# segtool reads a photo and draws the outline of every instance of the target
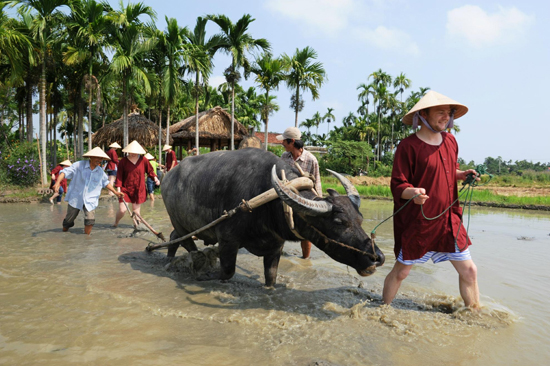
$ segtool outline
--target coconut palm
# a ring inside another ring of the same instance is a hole
[[[89,87],[88,104],[88,149],[91,150],[92,146],[92,140],[91,136],[92,130],[92,91],[94,83],[93,81],[93,63],[98,60],[100,56],[104,56],[103,49],[107,44],[106,31],[108,24],[106,14],[111,10],[108,4],[91,0],[82,0],[71,2],[71,12],[66,26],[70,29],[72,28],[77,38],[72,45],[68,46],[64,54],[64,60],[68,65],[72,65],[76,63],[88,62],[88,83]]]
[[[273,106],[269,103],[270,99],[269,93],[271,89],[278,90],[280,82],[285,80],[286,77],[282,61],[278,58],[273,59],[270,53],[264,53],[261,57],[257,58],[250,71],[256,75],[256,81],[265,92],[265,98],[266,104],[262,106],[263,110],[261,115],[264,117],[265,131],[265,140],[264,147],[266,151],[268,147],[268,125],[269,115],[273,109]]]
[[[186,30],[184,36],[189,44],[195,46],[189,49],[190,53],[188,63],[188,67],[190,71],[195,73],[195,80],[194,87],[192,91],[195,98],[195,123],[196,127],[195,146],[199,147],[199,98],[202,93],[201,80],[201,75],[203,79],[203,85],[206,86],[213,67],[212,60],[218,49],[225,44],[224,35],[217,34],[211,37],[207,41],[206,36],[206,28],[207,18],[198,17],[193,32]],[[197,155],[200,153],[197,148]]]
[[[41,147],[40,151],[41,157],[41,161],[46,163],[46,67],[46,52],[49,46],[55,39],[56,34],[52,33],[53,25],[62,16],[58,9],[69,4],[69,0],[14,0],[9,2],[14,6],[19,4],[22,12],[31,11],[34,13],[33,35],[40,47],[40,54],[42,58],[39,93],[40,115],[40,143]],[[43,182],[47,181],[47,168],[45,163],[41,164],[41,175]]]
[[[318,135],[318,128],[323,119],[319,112],[316,112],[312,117],[312,119],[316,128],[316,135]]]
[[[327,108],[327,112],[323,117],[323,121],[326,121],[328,125],[327,134],[327,135],[330,134],[330,123],[335,120],[335,117],[333,113],[332,115],[332,111],[335,109],[333,108]]]
[[[151,90],[149,79],[145,70],[140,63],[142,57],[154,47],[156,40],[151,38],[145,38],[145,24],[140,20],[140,16],[147,15],[154,21],[156,14],[152,8],[141,3],[133,4],[129,2],[125,8],[121,0],[119,10],[110,12],[107,16],[110,21],[110,25],[108,29],[109,42],[115,51],[110,64],[110,71],[118,75],[122,78],[123,100],[123,105],[124,109],[123,116],[123,146],[125,147],[128,143],[128,88],[131,76],[135,79],[143,86],[145,94],[149,94]]]
[[[246,54],[250,50],[259,49],[266,51],[270,51],[270,44],[265,38],[255,39],[247,32],[250,24],[255,20],[249,14],[245,14],[234,25],[229,18],[224,15],[210,15],[206,18],[217,24],[221,29],[223,36],[223,41],[222,50],[231,55],[232,59],[231,65],[225,72],[226,79],[231,85],[231,99],[232,103],[231,108],[231,150],[234,150],[234,94],[235,84],[241,76],[238,71],[242,66],[246,79],[250,71],[250,63]]]
[[[358,100],[362,102],[362,104],[360,108],[360,112],[358,109],[358,112],[364,115],[368,114],[368,106],[370,103],[370,97],[374,97],[375,89],[374,90],[375,85],[373,84],[368,84],[362,83],[355,89],[357,90],[362,89],[358,96]]]
[[[322,63],[312,61],[317,59],[317,54],[314,49],[308,46],[301,50],[297,49],[294,55],[290,56],[286,54],[281,55],[283,62],[288,73],[285,81],[288,88],[293,92],[295,115],[295,127],[298,127],[298,113],[300,109],[301,98],[300,97],[300,92],[309,91],[312,95],[312,99],[315,100],[319,98],[319,90],[323,83],[328,80]]]

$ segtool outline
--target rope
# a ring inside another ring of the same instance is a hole
[[[461,218],[461,224],[463,223],[464,210],[466,209],[466,202],[468,205],[468,221],[466,230],[466,234],[468,233],[471,216],[471,203],[473,195],[473,189],[476,187],[480,187],[488,184],[494,176],[487,173],[486,168],[482,165],[478,165],[476,168],[477,175],[470,173],[462,183],[462,187],[459,191],[457,199],[450,204],[445,210],[436,216],[431,218],[426,216],[423,210],[423,203],[421,206],[421,212],[424,219],[431,221],[440,217],[448,211],[456,202],[460,200],[462,196],[466,197],[463,206],[463,215]],[[396,215],[412,201],[422,194],[417,194],[411,198],[402,206],[390,216],[378,224],[371,232],[371,238],[374,244],[376,236],[376,229],[385,222]],[[487,174],[490,178],[484,183],[480,185],[476,179],[482,174]],[[461,248],[458,248],[457,240],[462,226],[460,225],[455,238],[455,246],[462,252]]]

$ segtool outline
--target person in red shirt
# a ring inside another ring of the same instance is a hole
[[[118,165],[118,169],[115,182],[115,187],[120,188],[121,193],[124,193],[124,197],[119,199],[119,209],[116,215],[116,220],[113,227],[117,227],[127,210],[126,206],[123,201],[123,199],[127,202],[132,204],[132,210],[140,216],[140,205],[146,201],[146,194],[145,173],[149,177],[154,180],[156,185],[161,185],[155,172],[148,159],[141,156],[147,153],[136,140],[135,140],[122,150],[129,155],[121,159]]]
[[[112,159],[107,163],[105,170],[108,177],[110,183],[113,185],[115,181],[117,172],[117,168],[119,160],[117,153],[117,149],[120,149],[121,147],[116,141],[109,146],[110,149],[105,153]],[[109,195],[112,196],[115,194],[109,191]]]
[[[51,172],[51,181],[50,188],[52,191],[54,186],[60,171],[66,167],[73,165],[69,160],[65,160],[58,164]],[[57,199],[57,204],[61,204],[62,195],[67,192],[67,180],[63,179],[60,184],[60,188],[58,192],[55,192],[49,200],[52,205],[54,204],[54,199],[58,198]]]
[[[477,280],[477,268],[473,261],[468,247],[471,243],[462,222],[462,212],[458,199],[457,180],[464,180],[470,174],[477,174],[473,169],[462,171],[458,169],[458,145],[453,135],[444,131],[453,127],[453,120],[467,113],[467,107],[434,91],[429,91],[404,117],[402,122],[415,128],[421,123],[420,130],[400,142],[395,154],[391,182],[391,189],[394,200],[394,212],[401,209],[412,197],[414,204],[407,204],[394,218],[394,252],[396,256],[395,265],[385,279],[383,291],[383,302],[388,305],[393,301],[403,280],[408,276],[414,264],[424,263],[430,259],[435,263],[449,260],[459,274],[459,289],[466,306],[474,309],[479,307],[479,292]],[[432,220],[425,219],[440,216]]]
[[[162,151],[166,152],[166,156],[165,163],[166,165],[160,167],[164,167],[166,171],[167,172],[177,165],[177,160],[175,152],[172,150],[172,146],[168,145],[164,145],[163,149]]]

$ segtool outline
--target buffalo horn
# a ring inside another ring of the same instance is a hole
[[[277,175],[276,170],[276,165],[274,165],[272,169],[271,179],[273,186],[281,200],[290,206],[295,210],[311,216],[319,216],[327,214],[332,211],[332,204],[329,203],[323,200],[316,201],[307,199],[295,193],[290,189],[282,184]]]
[[[353,184],[346,178],[342,175],[336,172],[329,169],[325,169],[328,171],[337,178],[338,178],[341,183],[344,187],[346,191],[346,193],[354,205],[358,208],[360,207],[361,201],[360,196],[357,190]]]

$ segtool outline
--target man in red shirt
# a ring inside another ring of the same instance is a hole
[[[450,260],[459,275],[459,289],[466,306],[473,308],[479,308],[479,292],[477,280],[477,268],[472,260],[468,247],[471,243],[462,222],[462,212],[458,199],[457,180],[465,180],[468,174],[476,174],[475,170],[460,171],[457,164],[458,154],[458,145],[453,135],[444,131],[453,127],[453,120],[467,113],[467,107],[434,91],[430,91],[404,116],[403,123],[416,128],[421,121],[420,130],[400,142],[395,155],[391,181],[391,188],[394,201],[394,213],[412,198],[414,203],[406,206],[394,217],[394,231],[396,263],[384,281],[383,298],[384,304],[391,304],[402,282],[409,274],[413,265],[423,263],[430,259],[435,263]],[[435,219],[427,221],[426,217]]]
[[[172,150],[172,146],[168,145],[164,145],[163,149],[162,151],[166,152],[166,157],[165,161],[166,165],[162,166],[166,169],[166,172],[170,171],[171,169],[177,165],[177,160],[175,152]]]

